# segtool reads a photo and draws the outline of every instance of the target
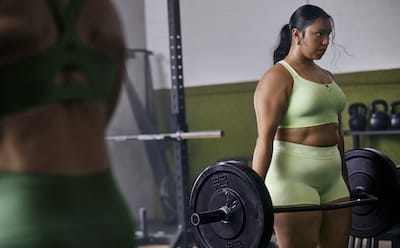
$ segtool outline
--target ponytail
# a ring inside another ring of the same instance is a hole
[[[295,28],[303,32],[304,32],[306,28],[313,23],[316,19],[321,18],[325,18],[331,21],[332,27],[334,27],[334,25],[332,17],[319,7],[313,5],[307,4],[300,7],[294,12],[290,18],[289,24],[283,26],[280,32],[280,37],[278,46],[273,54],[273,60],[274,64],[285,58],[288,54],[290,49],[291,43],[291,29]]]
[[[273,61],[275,65],[278,61],[279,61],[285,58],[289,52],[289,51],[291,44],[291,31],[289,27],[289,24],[287,24],[283,26],[280,32],[280,35],[278,47],[275,50],[273,54]]]

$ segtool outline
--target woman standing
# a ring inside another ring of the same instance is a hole
[[[254,95],[254,104],[257,122],[258,136],[253,158],[253,169],[264,179],[274,206],[315,205],[341,202],[349,199],[349,193],[344,158],[343,137],[341,132],[340,115],[345,105],[345,96],[333,79],[333,75],[313,62],[321,58],[328,47],[333,27],[333,18],[318,6],[304,5],[296,10],[292,15],[289,23],[282,28],[278,47],[274,53],[274,66],[265,73],[259,82]],[[334,248],[347,247],[351,224],[351,208],[328,211],[276,213],[274,227],[278,242],[280,248],[299,247],[330,247]]]

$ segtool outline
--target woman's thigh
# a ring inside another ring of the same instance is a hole
[[[294,248],[315,247],[317,246],[320,234],[320,229],[322,221],[323,215],[321,211],[313,211],[311,212],[303,212],[281,213],[275,214],[274,227],[275,233],[277,238],[278,244],[280,248]]]
[[[299,248],[308,247],[331,248],[347,248],[351,227],[351,208],[343,208],[343,209],[324,211],[298,212],[288,213],[281,213],[275,214],[274,228],[278,242],[280,248]],[[349,199],[345,198],[330,203],[340,202]]]
[[[348,242],[351,229],[351,212],[352,214],[351,208],[344,208],[342,209],[328,211],[324,211],[322,215],[322,219],[321,228],[320,238],[318,247],[323,248],[348,248]],[[335,201],[333,202],[339,202],[348,199],[343,199]]]

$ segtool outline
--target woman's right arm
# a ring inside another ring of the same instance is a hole
[[[254,94],[254,107],[256,116],[258,137],[256,143],[253,156],[252,167],[262,179],[265,179],[272,156],[274,136],[283,115],[286,111],[288,103],[288,97],[290,93],[293,81],[288,73],[279,65],[276,65],[262,77],[258,84]]]

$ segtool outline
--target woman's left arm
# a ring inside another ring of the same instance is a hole
[[[341,115],[339,115],[338,120],[338,128],[337,132],[338,138],[338,148],[340,153],[342,164],[342,175],[345,182],[348,188],[349,189],[350,189],[348,181],[348,177],[347,170],[344,153],[344,141],[342,129],[342,120]]]

